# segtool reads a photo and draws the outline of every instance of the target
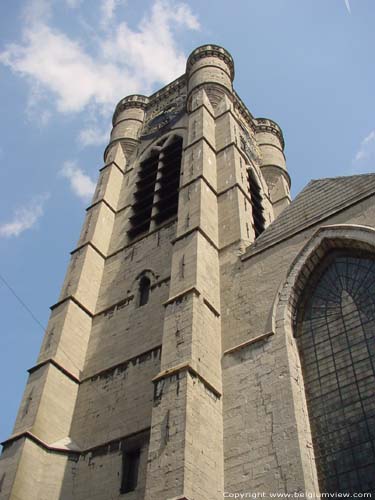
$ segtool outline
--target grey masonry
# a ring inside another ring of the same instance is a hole
[[[4,443],[0,463],[0,499],[5,500],[215,500],[226,498],[272,497],[275,493],[317,495],[321,492],[375,493],[375,405],[374,384],[375,340],[375,174],[311,181],[292,203],[281,128],[269,118],[254,118],[233,89],[234,65],[231,55],[222,47],[207,45],[195,49],[187,60],[186,73],[151,96],[133,95],[120,100],[113,117],[113,128],[94,194],[57,303],[53,307],[39,357],[30,373],[12,435]]]

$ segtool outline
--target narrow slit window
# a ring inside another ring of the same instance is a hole
[[[135,449],[137,450],[125,451],[123,452],[122,461],[122,479],[120,493],[122,494],[134,491],[137,487],[138,479],[140,456],[140,449]]]
[[[252,170],[250,168],[248,171],[248,178],[249,188],[251,200],[253,220],[253,225],[256,239],[264,230],[265,228],[265,221],[263,213],[264,212],[262,200],[262,195],[260,186]]]
[[[151,283],[148,277],[143,276],[140,281],[139,290],[139,306],[142,306],[148,303],[150,295],[150,289]]]

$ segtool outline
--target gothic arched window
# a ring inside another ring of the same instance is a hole
[[[155,220],[158,225],[171,217],[177,214],[181,163],[182,153],[182,144],[183,142],[181,137],[176,136],[164,145],[159,158],[160,163],[159,168],[159,174],[157,186],[155,194],[155,205],[156,207]]]
[[[139,295],[138,306],[142,306],[148,303],[150,294],[150,290],[151,284],[150,279],[145,276],[143,276],[140,281],[139,286]]]
[[[150,227],[152,214],[154,193],[158,168],[159,155],[158,151],[153,151],[151,155],[140,164],[138,172],[138,179],[136,183],[136,188],[134,196],[135,200],[133,206],[133,212],[130,218],[131,227],[128,233],[130,237],[134,237],[145,232],[148,232]]]
[[[159,141],[148,158],[141,162],[138,168],[138,175],[136,183],[136,187],[130,220],[130,227],[127,234],[132,238],[145,233],[173,217],[177,214],[183,139],[178,136],[170,136]]]
[[[321,267],[317,270],[298,307],[297,342],[300,353],[317,470],[321,492],[368,492],[375,493],[375,259],[373,255],[336,251],[326,257]]]

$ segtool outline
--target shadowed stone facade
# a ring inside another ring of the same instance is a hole
[[[233,89],[234,65],[231,55],[222,47],[207,45],[195,49],[188,59],[185,74],[150,97],[136,95],[125,97],[116,107],[110,141],[107,146],[95,193],[70,262],[59,300],[53,307],[37,363],[31,370],[12,436],[3,445],[0,467],[0,499],[9,500],[216,500],[236,494],[306,493],[318,495],[320,491],[375,492],[375,430],[374,364],[375,354],[375,174],[313,181],[290,203],[290,179],[285,165],[283,133],[277,124],[268,118],[254,118]]]

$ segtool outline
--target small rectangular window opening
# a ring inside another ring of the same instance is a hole
[[[133,449],[135,450],[124,451],[122,458],[122,479],[120,493],[122,494],[134,491],[136,489],[138,481],[138,477],[140,457],[140,449]]]

